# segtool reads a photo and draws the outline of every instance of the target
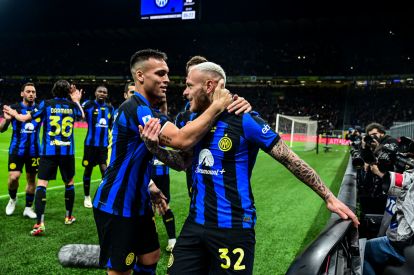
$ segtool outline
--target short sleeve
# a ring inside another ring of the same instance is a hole
[[[272,149],[275,144],[279,141],[280,137],[277,133],[272,130],[268,123],[261,118],[257,113],[253,112],[243,115],[243,129],[245,138],[249,141],[259,146],[263,150],[267,152]]]

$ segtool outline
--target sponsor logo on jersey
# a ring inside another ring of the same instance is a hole
[[[207,168],[213,167],[214,163],[214,158],[210,150],[208,149],[204,149],[200,151],[198,161],[198,165],[195,171],[195,173],[211,175],[221,175],[226,172],[225,171],[224,169],[219,170],[219,169],[212,170],[210,169],[204,169],[199,166]]]
[[[218,146],[221,151],[225,152],[229,151],[232,147],[232,143],[231,139],[226,136],[225,136],[221,138],[218,143]]]
[[[35,132],[34,128],[35,128],[33,124],[30,122],[26,123],[25,124],[24,129],[21,130],[21,133],[24,133],[31,134]]]
[[[66,141],[55,140],[51,140],[53,141],[50,141],[50,145],[53,146],[70,146],[71,144],[71,142],[69,141],[64,142]]]
[[[270,130],[270,126],[267,124],[266,123],[262,129],[262,133],[265,134]]]
[[[105,118],[101,118],[98,123],[95,124],[96,127],[106,128],[108,127],[107,122]]]
[[[153,164],[154,165],[165,165],[163,162],[157,159],[154,159]]]

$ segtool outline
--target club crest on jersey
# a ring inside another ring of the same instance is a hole
[[[168,4],[169,0],[155,0],[156,7],[157,5],[159,8],[163,8],[164,7]]]
[[[226,136],[225,136],[221,138],[218,143],[218,146],[221,151],[225,152],[229,151],[232,147],[232,143],[231,139]]]
[[[134,263],[135,259],[135,254],[132,252],[128,254],[125,260],[125,264],[128,266],[132,265]]]

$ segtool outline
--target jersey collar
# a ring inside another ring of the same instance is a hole
[[[151,107],[151,106],[148,100],[142,95],[136,91],[134,91],[134,95],[135,95],[142,99],[147,105]]]

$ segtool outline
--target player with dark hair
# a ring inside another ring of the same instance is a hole
[[[254,261],[256,211],[250,181],[252,171],[259,148],[263,150],[285,166],[298,178],[306,184],[326,202],[327,208],[345,219],[351,218],[356,226],[359,223],[354,213],[334,196],[313,169],[290,150],[280,138],[255,111],[239,116],[227,113],[221,114],[211,130],[193,149],[192,169],[193,173],[193,188],[189,214],[169,260],[169,274],[252,274]],[[190,111],[200,114],[210,106],[212,93],[220,83],[226,80],[224,70],[218,65],[211,62],[205,62],[193,67],[188,74],[184,94],[190,102]],[[184,155],[177,154],[173,157],[158,146],[159,125],[155,120],[151,120],[145,126],[141,136],[150,151],[166,164],[175,163],[190,163],[184,159],[176,160]]]
[[[23,122],[39,118],[43,119],[43,133],[40,154],[40,158],[38,180],[35,197],[35,209],[37,217],[37,222],[34,226],[31,232],[32,236],[40,235],[45,232],[44,216],[46,201],[46,190],[49,180],[56,180],[57,169],[59,168],[65,187],[65,203],[66,211],[64,224],[71,224],[76,220],[72,215],[75,194],[73,178],[75,173],[74,147],[74,138],[73,132],[75,119],[84,117],[83,109],[80,105],[81,93],[73,84],[72,86],[65,80],[58,80],[54,85],[52,89],[53,99],[42,101],[36,111],[28,114],[21,114],[7,106],[3,106],[3,111]],[[73,102],[67,99],[69,94]]]
[[[100,170],[102,177],[107,167],[108,150],[110,135],[110,129],[112,128],[114,113],[114,108],[106,103],[108,96],[108,91],[105,86],[99,85],[95,91],[95,100],[91,100],[85,101],[82,105],[85,114],[85,118],[88,124],[88,129],[84,144],[84,155],[82,164],[85,168],[83,177],[84,193],[85,196],[84,201],[84,207],[88,208],[92,208],[92,204],[90,196],[90,185],[92,172],[94,166],[99,165]]]
[[[19,179],[25,165],[27,182],[26,189],[26,204],[22,215],[35,219],[36,215],[32,208],[34,198],[36,179],[36,175],[38,170],[39,156],[39,133],[41,125],[41,119],[39,118],[24,123],[15,119],[6,113],[4,113],[5,118],[0,124],[0,132],[6,131],[11,123],[13,130],[9,151],[9,155],[8,168],[9,172],[8,183],[8,190],[10,198],[6,208],[6,215],[11,215],[14,213],[17,201],[17,193],[19,185]],[[9,106],[20,114],[27,114],[37,110],[37,106],[35,102],[36,96],[36,89],[33,83],[28,82],[22,86],[21,91],[22,102]]]
[[[135,89],[135,83],[133,82],[127,82],[124,87],[124,98],[125,100],[131,97],[132,96],[133,96]]]
[[[190,124],[180,129],[160,115],[151,109],[159,99],[165,97],[169,81],[168,74],[169,70],[166,62],[167,58],[165,53],[155,50],[147,49],[136,52],[131,58],[130,66],[132,75],[135,81],[136,91],[132,97],[121,104],[114,122],[113,133],[112,151],[109,165],[95,195],[93,202],[94,215],[101,249],[100,258],[100,265],[108,267],[108,274],[126,274],[135,266],[134,274],[155,274],[156,265],[160,254],[159,244],[154,222],[148,185],[150,180],[151,163],[152,155],[147,149],[140,137],[139,129],[151,118],[157,117],[163,128],[161,134],[162,144],[181,149],[187,149],[194,145],[209,129],[215,117],[225,109],[231,102],[231,97],[228,91],[220,88],[216,89],[212,105],[197,119]],[[159,192],[152,192],[151,196],[158,206],[162,205],[162,209],[166,209],[164,198]],[[173,169],[184,165],[179,163],[171,165]]]

